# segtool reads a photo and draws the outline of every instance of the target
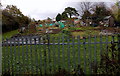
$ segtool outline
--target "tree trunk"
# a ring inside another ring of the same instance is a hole
[[[70,19],[72,15],[70,13]]]

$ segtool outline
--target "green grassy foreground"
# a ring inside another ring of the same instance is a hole
[[[77,68],[78,65],[80,65],[83,70],[86,71],[86,74],[90,74],[91,70],[90,65],[92,65],[94,64],[93,61],[95,62],[95,61],[99,63],[100,59],[100,53],[106,51],[106,47],[110,44],[84,44],[80,45],[45,45],[34,45],[16,46],[4,47],[2,48],[3,56],[3,63],[2,68],[3,66],[3,73],[5,70],[12,69],[10,70],[17,74],[44,74],[46,69],[48,74],[55,73],[60,68],[64,69],[71,72],[71,74],[73,70]],[[88,43],[90,39],[90,42],[100,42],[100,38],[98,37],[96,38],[86,39],[86,43],[87,41]],[[102,37],[102,42],[107,42],[112,40],[112,37],[110,36],[106,37]],[[57,39],[50,38],[53,39],[49,41],[51,41],[58,42]],[[60,39],[60,43],[61,42],[64,40],[62,38],[58,38]],[[79,41],[76,38],[74,41],[75,43]],[[83,39],[81,39],[80,42],[84,42],[85,40]],[[65,37],[64,41],[66,42],[67,39]],[[72,42],[71,38],[70,40],[70,44]],[[117,40],[116,36],[114,40]]]
[[[2,37],[7,38],[9,38],[13,36],[14,35],[19,33],[18,30],[15,30],[5,33],[2,34]]]

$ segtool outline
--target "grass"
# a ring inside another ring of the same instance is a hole
[[[88,27],[70,27],[66,29],[63,29],[63,30],[66,34],[70,34],[70,35],[75,37],[79,36],[84,37],[82,36],[87,36],[91,35],[92,36],[97,35],[98,36],[100,32],[100,31],[96,29],[99,27],[90,27],[86,26]]]
[[[96,29],[97,27],[84,26],[82,27],[72,27],[68,28],[72,31],[75,30],[83,30],[83,31]]]
[[[7,32],[2,34],[2,37],[7,38],[9,38],[13,36],[14,35],[19,33],[18,30],[12,30],[14,31]]]
[[[100,60],[100,52],[102,52],[106,50],[107,44],[83,44],[81,45],[49,45],[49,47],[46,44],[46,46],[40,45],[30,45],[18,46],[4,47],[2,48],[3,56],[3,72],[7,69],[8,69],[12,68],[13,72],[19,74],[26,73],[31,74],[40,74],[42,72],[43,75],[45,72],[45,67],[47,72],[48,73],[56,73],[54,72],[58,71],[59,67],[68,71],[72,72],[74,68],[75,70],[79,64],[84,71],[86,68],[86,74],[90,74],[90,65],[94,63],[92,62],[96,60],[98,63]],[[109,37],[102,37],[102,40],[103,42],[110,41],[112,40],[111,36],[107,36]],[[100,42],[100,38],[98,36],[95,40],[95,38],[91,38],[91,42],[94,42],[96,40],[98,42]],[[53,41],[58,42],[57,39],[50,38],[50,41]],[[64,38],[64,40],[66,43],[68,38]],[[58,38],[60,39],[60,42],[64,41],[63,40],[62,38]],[[81,39],[80,42],[84,42],[84,39]],[[74,42],[78,42],[77,38],[76,40],[75,38]],[[90,39],[86,39],[87,43],[89,40]],[[71,42],[72,42],[71,38],[70,41]],[[116,37],[115,40],[117,40]],[[49,50],[47,49],[49,48]]]
[[[88,31],[80,32],[71,32],[72,36],[76,36],[74,37],[81,36],[82,37],[92,35],[90,36],[99,35],[100,32],[98,31],[94,31],[86,30]]]
[[[88,35],[95,36],[93,35],[99,36],[100,31],[96,30],[93,30],[97,28],[98,27],[71,27],[69,28],[63,29],[60,33],[56,34],[50,34],[50,36],[55,37],[59,37],[63,35],[65,36],[69,36],[70,35],[74,37],[80,36],[81,38],[85,36],[90,36]],[[78,30],[83,30],[81,31],[76,31]]]

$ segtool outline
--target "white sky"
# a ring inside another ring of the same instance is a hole
[[[62,13],[66,7],[70,6],[76,8],[77,6],[76,7],[76,2],[84,1],[88,1],[92,2],[90,1],[96,2],[94,1],[100,2],[98,1],[109,2],[114,2],[117,0],[2,0],[2,4],[3,6],[8,5],[16,5],[18,9],[19,8],[23,14],[32,17],[30,18],[35,18],[37,20],[41,19],[40,20],[46,19],[48,18],[46,17],[55,18],[58,13]]]

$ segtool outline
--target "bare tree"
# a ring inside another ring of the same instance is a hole
[[[82,19],[86,24],[86,26],[89,25],[88,18],[92,17],[91,16],[91,14],[93,6],[94,3],[92,2],[80,2],[79,4],[79,8],[80,12],[79,10],[80,15],[82,18]]]
[[[86,12],[84,11],[89,11],[90,12],[92,8],[93,4],[93,2],[81,2],[79,3],[80,7],[80,14],[82,15]]]

